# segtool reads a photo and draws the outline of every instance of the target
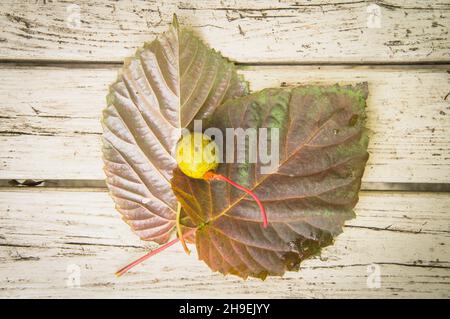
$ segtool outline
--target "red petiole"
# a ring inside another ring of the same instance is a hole
[[[175,239],[146,254],[133,262],[117,271],[115,274],[118,277],[122,276],[122,275],[135,266],[141,263],[154,255],[155,255],[173,245],[179,241],[179,238],[175,238]]]
[[[250,190],[222,175],[209,171],[204,175],[204,179],[207,180],[220,180],[224,181],[241,190],[245,192],[253,198],[259,206],[263,220],[263,228],[267,228],[268,224],[268,220],[265,211],[264,207],[258,197]]]
[[[180,241],[180,238],[176,238],[171,241],[161,246],[154,250],[153,250],[136,260],[124,267],[117,271],[115,274],[118,277],[122,276],[125,273],[135,266],[139,264],[153,256],[161,252],[170,247],[179,241]],[[183,237],[186,237],[192,234],[196,229],[187,232]]]

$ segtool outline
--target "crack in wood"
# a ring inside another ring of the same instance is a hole
[[[105,180],[95,180],[97,179],[89,180],[85,179],[81,180],[70,179],[22,179],[0,179],[0,188],[29,189],[32,187],[43,189],[72,188],[72,189],[82,191],[87,188],[91,188],[98,189],[102,191],[107,191]],[[394,183],[396,182],[381,183],[363,182],[361,186],[361,191],[393,191],[416,192],[427,192],[450,193],[450,183]],[[22,182],[25,180],[28,182]]]
[[[449,266],[445,266],[432,264],[403,263],[393,262],[379,262],[373,261],[375,262],[367,263],[359,263],[343,265],[333,265],[325,266],[327,265],[321,266],[323,265],[317,266],[301,266],[301,269],[331,269],[335,268],[356,267],[366,267],[373,264],[378,265],[398,266],[407,267],[421,268],[442,269],[450,269],[450,264]]]
[[[380,227],[369,226],[353,225],[345,225],[345,228],[349,228],[366,229],[377,231],[386,231],[399,233],[418,234],[424,233],[425,234],[440,234],[438,235],[445,234],[450,234],[450,229],[449,231],[435,230],[431,230],[423,231],[421,227],[418,231],[410,230],[392,228],[391,229],[392,225],[389,226],[384,228]]]

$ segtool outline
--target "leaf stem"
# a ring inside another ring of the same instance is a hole
[[[268,221],[266,213],[264,207],[261,202],[259,198],[257,197],[255,193],[241,185],[220,174],[217,174],[211,171],[209,171],[204,175],[204,179],[207,180],[220,180],[224,181],[241,190],[245,192],[253,198],[258,205],[260,209],[262,218],[263,218],[263,227],[267,229],[268,223]]]
[[[154,250],[149,252],[143,256],[124,267],[117,271],[115,274],[118,278],[124,274],[132,268],[153,256],[163,251],[173,245],[179,241],[181,239],[177,237],[171,241],[161,246]],[[191,235],[196,229],[194,229],[189,231],[183,236],[181,238]]]

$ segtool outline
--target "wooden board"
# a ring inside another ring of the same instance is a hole
[[[28,189],[20,191],[14,190],[0,192],[0,223],[1,227],[0,248],[0,297],[84,297],[151,297],[155,298],[214,297],[266,297],[270,298],[295,297],[424,297],[429,298],[450,297],[450,217],[447,212],[450,205],[450,194],[426,193],[362,192],[360,201],[356,208],[357,218],[349,222],[343,233],[336,240],[335,245],[324,250],[321,257],[303,262],[300,273],[288,273],[282,278],[272,278],[264,282],[253,279],[245,281],[233,276],[226,277],[212,272],[201,262],[197,260],[195,250],[191,256],[185,255],[181,247],[176,246],[153,258],[121,278],[115,278],[113,274],[119,267],[147,251],[148,245],[140,242],[120,219],[107,193],[103,192],[90,192]],[[374,288],[370,284],[372,264],[379,268],[382,287]],[[66,283],[74,268],[80,271],[80,288],[72,288]]]
[[[102,297],[149,298],[243,298],[248,297],[285,298],[374,298],[389,297],[450,298],[450,193],[382,191],[362,191],[356,208],[357,218],[348,222],[342,235],[318,257],[304,262],[299,272],[264,281],[246,280],[214,273],[193,254],[187,257],[180,246],[173,247],[119,279],[112,275],[117,269],[155,246],[140,241],[121,220],[104,188],[1,187],[13,179],[58,180],[52,185],[99,185],[103,179],[100,145],[101,128],[99,120],[108,86],[115,78],[123,58],[167,28],[175,12],[181,25],[190,25],[208,44],[239,64],[240,72],[250,81],[252,90],[275,86],[369,82],[368,112],[370,158],[363,179],[363,185],[379,185],[371,189],[407,189],[412,185],[420,186],[415,189],[448,190],[450,183],[450,46],[449,23],[450,5],[449,1],[390,0],[380,1],[276,0],[120,1],[82,0],[36,0],[30,1],[2,0],[0,6],[0,298],[98,298]],[[80,287],[70,286],[69,278],[79,273]],[[381,278],[380,287],[373,286],[378,270]]]
[[[450,100],[448,96],[450,84],[449,66],[419,67],[359,67],[255,66],[242,68],[240,72],[250,81],[253,91],[266,87],[285,85],[351,83],[365,81],[369,82],[368,115],[368,126],[371,131],[369,148],[370,156],[363,182],[447,183],[450,179]],[[105,100],[108,84],[116,78],[117,67],[80,68],[66,67],[4,67],[0,71],[0,110],[0,179],[103,179],[100,143],[101,127],[99,119]]]
[[[327,1],[323,0],[303,1],[250,0],[238,1],[181,1],[177,0],[155,1],[125,1],[106,3],[100,0],[58,1],[41,0],[27,1],[3,0],[0,9],[0,59],[6,60],[111,61],[117,62],[134,52],[136,48],[166,29],[175,12],[178,16],[181,24],[191,26],[213,47],[233,60],[246,63],[365,63],[450,62],[449,2],[436,0],[430,1],[407,0],[399,1],[378,1],[375,7],[373,2],[353,0],[345,1]]]

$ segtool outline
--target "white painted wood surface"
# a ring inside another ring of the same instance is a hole
[[[108,84],[114,80],[121,61],[166,28],[175,11],[181,24],[192,26],[208,44],[242,65],[240,71],[250,82],[253,90],[280,85],[352,83],[369,82],[368,125],[371,131],[370,156],[363,182],[450,184],[450,45],[449,26],[450,2],[437,0],[329,1],[325,0],[297,1],[284,0],[228,1],[213,0],[185,1],[150,1],[50,0],[22,1],[4,0],[0,4],[0,180],[21,179],[102,180],[99,140],[101,131],[99,116],[104,105]],[[120,219],[104,189],[2,188],[0,192],[0,298],[62,298],[135,297],[164,298],[266,297],[271,298],[335,298],[390,297],[450,298],[450,193],[363,192],[356,208],[357,218],[349,222],[334,245],[325,249],[321,257],[305,261],[300,272],[264,281],[251,279],[246,281],[213,273],[193,255],[186,256],[181,247],[173,247],[118,280],[112,273],[153,246],[139,240]],[[71,267],[80,267],[81,288],[72,288],[67,285]],[[372,15],[366,11],[374,4],[380,9],[380,28],[367,24]],[[369,284],[372,264],[379,268],[382,286],[373,289]]]
[[[165,30],[175,11],[181,24],[191,26],[213,47],[235,61],[250,63],[285,62],[305,63],[332,62],[389,62],[450,61],[449,11],[450,5],[447,1],[394,0],[372,1],[349,0],[345,1],[314,0],[310,1],[245,0],[223,1],[218,0],[182,1],[176,0],[154,1],[116,1],[88,0],[68,1],[64,0],[28,1],[3,0],[0,9],[0,59],[23,60],[121,61],[145,41],[151,40],[153,36]],[[379,11],[372,12],[374,3],[378,4]],[[379,19],[380,23],[369,22],[371,18]]]
[[[269,66],[245,67],[240,71],[250,83],[253,90],[282,85],[352,83],[364,81],[369,82],[368,115],[368,127],[371,131],[369,147],[370,157],[363,181],[368,182],[401,182],[444,183],[450,180],[450,98],[445,99],[450,89],[449,66],[416,68],[412,67],[343,67]],[[100,143],[101,127],[99,117],[104,107],[108,84],[116,77],[117,68],[15,67],[4,67],[0,72],[0,107],[2,111],[0,119],[0,178],[7,179],[19,178],[46,179],[103,179]]]
[[[358,217],[349,223],[342,235],[338,236],[334,245],[323,250],[322,257],[305,261],[299,273],[288,273],[282,278],[270,278],[265,281],[251,279],[244,281],[236,277],[213,274],[205,264],[197,260],[195,251],[189,256],[185,255],[180,245],[176,246],[153,258],[121,278],[115,278],[114,271],[146,251],[139,239],[130,232],[127,225],[120,220],[106,192],[88,192],[53,190],[12,190],[0,192],[0,219],[2,234],[0,241],[0,297],[139,297],[170,298],[255,297],[281,298],[286,297],[425,297],[450,297],[450,216],[448,212],[450,197],[445,194],[362,192],[356,210]],[[74,264],[80,267],[81,288],[72,288],[65,283]],[[368,267],[372,263],[378,266],[381,274],[381,288],[371,288]]]

